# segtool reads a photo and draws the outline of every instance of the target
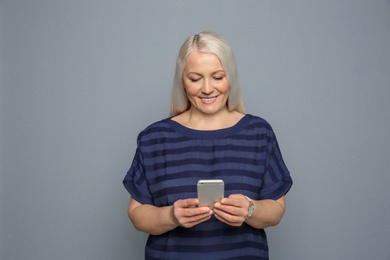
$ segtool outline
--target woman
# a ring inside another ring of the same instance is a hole
[[[131,195],[131,199],[128,209],[129,217],[136,229],[150,234],[146,246],[145,259],[268,259],[268,247],[264,228],[276,225],[280,222],[286,207],[285,195],[290,189],[292,182],[289,172],[283,161],[274,133],[268,123],[259,117],[247,114],[240,94],[235,60],[231,49],[224,39],[214,33],[204,32],[189,37],[181,47],[177,60],[171,104],[171,117],[152,124],[139,134],[137,141],[137,150],[131,166],[124,180],[124,185]],[[225,184],[225,197],[214,204],[213,211],[207,206],[198,206],[196,184],[199,179],[222,179]]]

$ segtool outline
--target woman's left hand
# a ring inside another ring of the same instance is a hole
[[[249,201],[244,195],[240,194],[231,194],[228,198],[224,198],[219,202],[214,203],[214,214],[216,218],[222,222],[232,226],[241,226],[245,221],[247,217],[249,205]]]

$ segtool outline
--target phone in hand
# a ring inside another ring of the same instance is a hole
[[[218,201],[224,197],[224,181],[220,179],[213,179],[209,180],[199,180],[197,183],[197,188],[198,198],[200,203],[199,206],[209,206],[212,210],[214,206],[214,203]]]

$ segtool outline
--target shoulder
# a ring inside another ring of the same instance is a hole
[[[152,139],[163,137],[169,135],[169,134],[174,132],[169,122],[171,118],[166,118],[159,121],[153,123],[149,125],[143,130],[139,133],[138,137],[138,141]]]
[[[169,123],[167,122],[171,119],[170,118],[167,118],[160,120],[149,125],[143,130],[140,132],[143,133],[151,131],[155,131],[157,129],[165,128],[169,127]]]
[[[269,122],[263,118],[258,116],[248,114],[246,115],[249,119],[246,125],[246,134],[250,135],[254,135],[256,139],[266,140],[271,143],[275,140],[276,140],[276,136],[274,131]]]
[[[249,118],[249,120],[248,127],[253,128],[264,128],[269,130],[272,131],[272,128],[270,124],[264,118],[254,115],[248,114],[245,116]]]

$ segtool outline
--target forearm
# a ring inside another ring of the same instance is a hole
[[[172,206],[162,207],[156,207],[152,205],[144,204],[145,205],[140,205],[134,208],[129,207],[129,217],[133,224],[136,229],[143,232],[154,235],[159,235],[171,230],[172,230],[178,226],[175,222],[172,215]]]
[[[283,197],[277,200],[263,200],[253,201],[255,205],[255,209],[251,217],[246,219],[245,222],[251,226],[255,228],[264,228],[277,225],[281,220],[284,214],[285,210],[285,198]]]

